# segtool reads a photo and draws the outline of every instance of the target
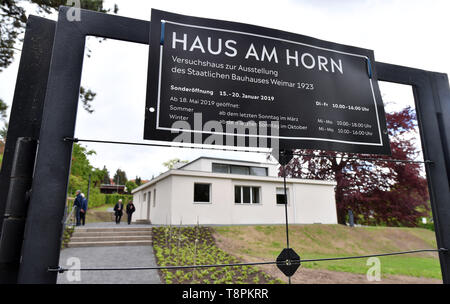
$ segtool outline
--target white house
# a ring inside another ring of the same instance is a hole
[[[133,221],[149,221],[153,224],[208,224],[281,224],[285,222],[285,215],[283,178],[278,177],[278,165],[271,163],[263,163],[201,157],[176,169],[170,170],[133,190],[136,211],[133,216]],[[336,182],[287,178],[288,223],[305,224],[314,223],[333,224],[337,223],[334,189]]]

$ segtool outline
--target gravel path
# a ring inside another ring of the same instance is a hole
[[[153,252],[152,247],[148,246],[120,246],[116,247],[90,247],[68,248],[61,251],[60,260],[61,267],[69,268],[74,265],[70,258],[78,258],[81,264],[81,268],[121,267],[134,267],[157,266]],[[158,274],[156,270],[133,270],[131,271],[84,271],[80,272],[80,281],[74,281],[70,278],[76,278],[75,272],[68,272],[58,275],[58,284],[160,284],[161,282]]]

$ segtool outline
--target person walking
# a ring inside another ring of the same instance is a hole
[[[133,203],[133,201],[129,201],[129,202],[126,207],[126,211],[127,215],[128,225],[130,225],[132,220],[132,215],[135,211],[135,207]]]
[[[81,224],[81,211],[83,204],[83,199],[81,195],[81,191],[80,190],[76,190],[76,197],[74,201],[73,205],[75,208],[76,222],[76,226],[80,226]]]
[[[81,193],[82,199],[82,206],[80,211],[80,215],[81,225],[85,226],[86,215],[88,207],[88,202],[86,198],[85,197],[84,193]]]
[[[118,204],[117,202],[114,208],[115,214],[115,218],[116,224],[120,224],[121,218],[123,214],[123,206],[122,199],[119,199]]]

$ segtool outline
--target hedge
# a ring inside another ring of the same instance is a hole
[[[131,200],[133,199],[133,195],[119,194],[105,194],[105,204],[114,205],[120,200],[118,199],[122,199],[123,203],[126,204]]]

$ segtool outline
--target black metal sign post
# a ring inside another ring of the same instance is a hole
[[[75,126],[86,36],[90,35],[127,41],[148,44],[149,22],[81,10],[81,21],[67,21],[67,15],[68,7],[60,7],[56,30],[44,109],[34,178],[32,188],[32,193],[25,231],[22,258],[18,283],[56,283],[57,273],[47,272],[49,266],[53,267],[58,265],[63,227],[64,208],[67,195],[68,179],[70,171],[72,150],[72,142],[64,141],[64,137],[74,137]]]
[[[27,21],[26,32],[22,49],[16,86],[11,111],[7,137],[0,176],[0,235],[2,236],[0,248],[0,283],[17,283],[18,266],[11,262],[20,260],[20,248],[17,256],[13,259],[8,258],[9,254],[13,248],[17,248],[12,235],[7,236],[2,234],[4,225],[4,218],[9,217],[12,223],[10,211],[5,213],[8,199],[13,202],[12,198],[8,196],[14,159],[16,155],[16,143],[18,138],[27,137],[37,141],[39,137],[46,87],[54,38],[55,22],[44,18],[30,16]],[[19,226],[22,230],[25,220],[21,218],[15,214]],[[16,240],[21,241],[23,234]],[[21,193],[10,194],[17,196]],[[14,209],[19,206],[10,206]]]
[[[450,148],[448,139],[450,135],[450,92],[447,74],[431,72],[389,64],[377,63],[379,80],[409,85],[413,86],[414,95],[424,158],[432,160],[433,164],[426,164],[426,171],[431,204],[438,248],[450,249],[450,172],[448,168],[450,161],[448,152]],[[448,251],[439,253],[442,273],[444,283],[450,283],[450,255]]]
[[[69,7],[61,7],[57,24],[42,121],[36,165],[32,187],[32,193],[25,231],[23,250],[18,283],[56,283],[57,272],[48,272],[49,268],[56,268],[59,264],[59,259],[64,212],[71,161],[72,141],[65,141],[64,138],[73,138],[74,133],[85,41],[85,37],[90,35],[145,44],[149,44],[150,22],[81,10],[81,21],[70,22],[65,18]],[[423,148],[425,158],[434,161],[426,167],[438,248],[450,248],[450,207],[449,170],[450,100],[447,75],[381,63],[374,63],[377,71],[379,80],[412,85],[414,90]],[[450,257],[448,252],[440,251],[440,260],[444,283],[450,283]],[[15,120],[10,127],[16,128],[21,123]]]

